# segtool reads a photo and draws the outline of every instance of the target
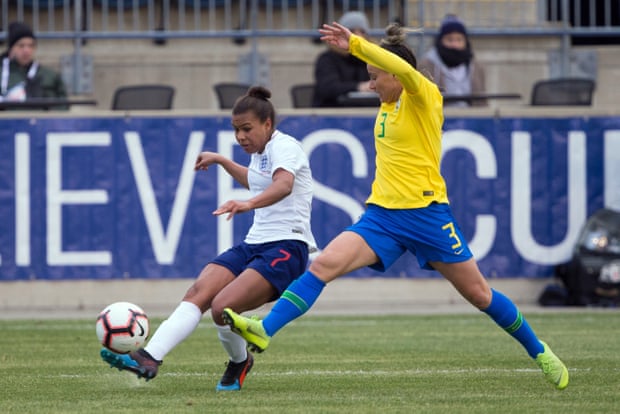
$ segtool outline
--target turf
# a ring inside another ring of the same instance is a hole
[[[482,314],[456,315],[352,317],[305,316],[278,334],[267,351],[255,356],[255,364],[241,392],[215,392],[215,385],[224,371],[226,358],[210,322],[205,320],[191,337],[168,355],[158,377],[148,383],[128,373],[109,368],[99,358],[93,320],[0,321],[0,413],[375,413],[620,413],[620,315],[617,311],[585,311],[527,314],[529,322],[570,368],[571,382],[566,390],[558,391],[545,381],[537,367],[520,346]],[[153,319],[154,328],[162,321]]]

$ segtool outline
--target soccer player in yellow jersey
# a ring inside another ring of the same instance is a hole
[[[389,25],[381,45],[375,45],[336,23],[321,28],[322,40],[333,46],[346,50],[367,63],[372,88],[379,96],[381,103],[375,124],[376,170],[371,194],[367,201],[367,210],[361,218],[330,242],[304,273],[285,290],[270,312],[262,321],[245,317],[225,308],[222,319],[247,340],[253,350],[260,352],[268,346],[271,337],[286,324],[305,313],[313,304],[326,284],[340,276],[366,266],[383,272],[407,250],[415,255],[421,267],[438,271],[450,282],[467,301],[490,316],[497,324],[518,341],[541,368],[546,379],[562,390],[568,385],[568,371],[562,362],[544,342],[540,341],[513,302],[503,294],[489,287],[451,213],[445,183],[440,173],[441,140],[443,119],[442,96],[437,87],[416,69],[416,58],[405,42],[406,36],[404,29],[395,24]]]

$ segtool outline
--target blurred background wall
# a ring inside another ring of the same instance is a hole
[[[532,86],[536,80],[570,76],[592,78],[600,85],[614,85],[620,71],[618,2],[607,0],[516,0],[512,1],[462,0],[180,0],[2,0],[0,29],[7,27],[10,21],[22,20],[32,25],[39,39],[39,57],[42,62],[61,69],[73,95],[92,97],[98,101],[97,109],[110,107],[113,92],[119,86],[135,83],[166,83],[176,87],[175,109],[218,109],[212,85],[219,82],[239,82],[269,86],[274,91],[274,103],[280,107],[291,107],[290,88],[296,84],[312,82],[314,59],[326,47],[318,41],[316,28],[322,23],[336,20],[347,10],[363,10],[368,16],[372,27],[371,35],[378,40],[388,22],[397,21],[418,30],[410,34],[410,43],[419,56],[431,45],[441,20],[447,14],[457,14],[467,25],[477,58],[487,67],[488,91],[495,93],[518,93],[524,98],[519,102],[492,101],[492,105],[528,105]],[[615,87],[599,87],[592,105],[599,106],[614,105]]]

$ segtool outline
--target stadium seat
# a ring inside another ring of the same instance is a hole
[[[594,80],[583,78],[563,78],[559,79],[540,80],[535,83],[532,90],[531,101],[532,106],[550,105],[567,106],[573,105],[584,106],[590,106],[592,103],[592,99],[596,84]]]
[[[293,108],[309,108],[313,106],[314,84],[300,84],[296,85],[293,85],[290,90],[292,100]]]
[[[213,87],[217,96],[220,109],[231,109],[238,98],[246,93],[250,87],[250,85],[239,83],[217,83]]]
[[[167,110],[172,109],[173,101],[175,90],[172,86],[164,85],[153,85],[133,85],[120,87],[115,90],[111,107],[112,110]]]

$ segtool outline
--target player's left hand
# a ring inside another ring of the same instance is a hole
[[[349,40],[352,33],[349,29],[343,26],[336,22],[331,25],[327,24],[323,24],[323,27],[318,31],[322,34],[321,40],[325,42],[343,50],[348,51],[349,49]]]
[[[222,215],[228,213],[226,220],[230,220],[235,214],[242,213],[249,211],[252,209],[250,202],[244,201],[231,200],[226,202],[221,206],[215,210],[212,214],[217,216]]]

